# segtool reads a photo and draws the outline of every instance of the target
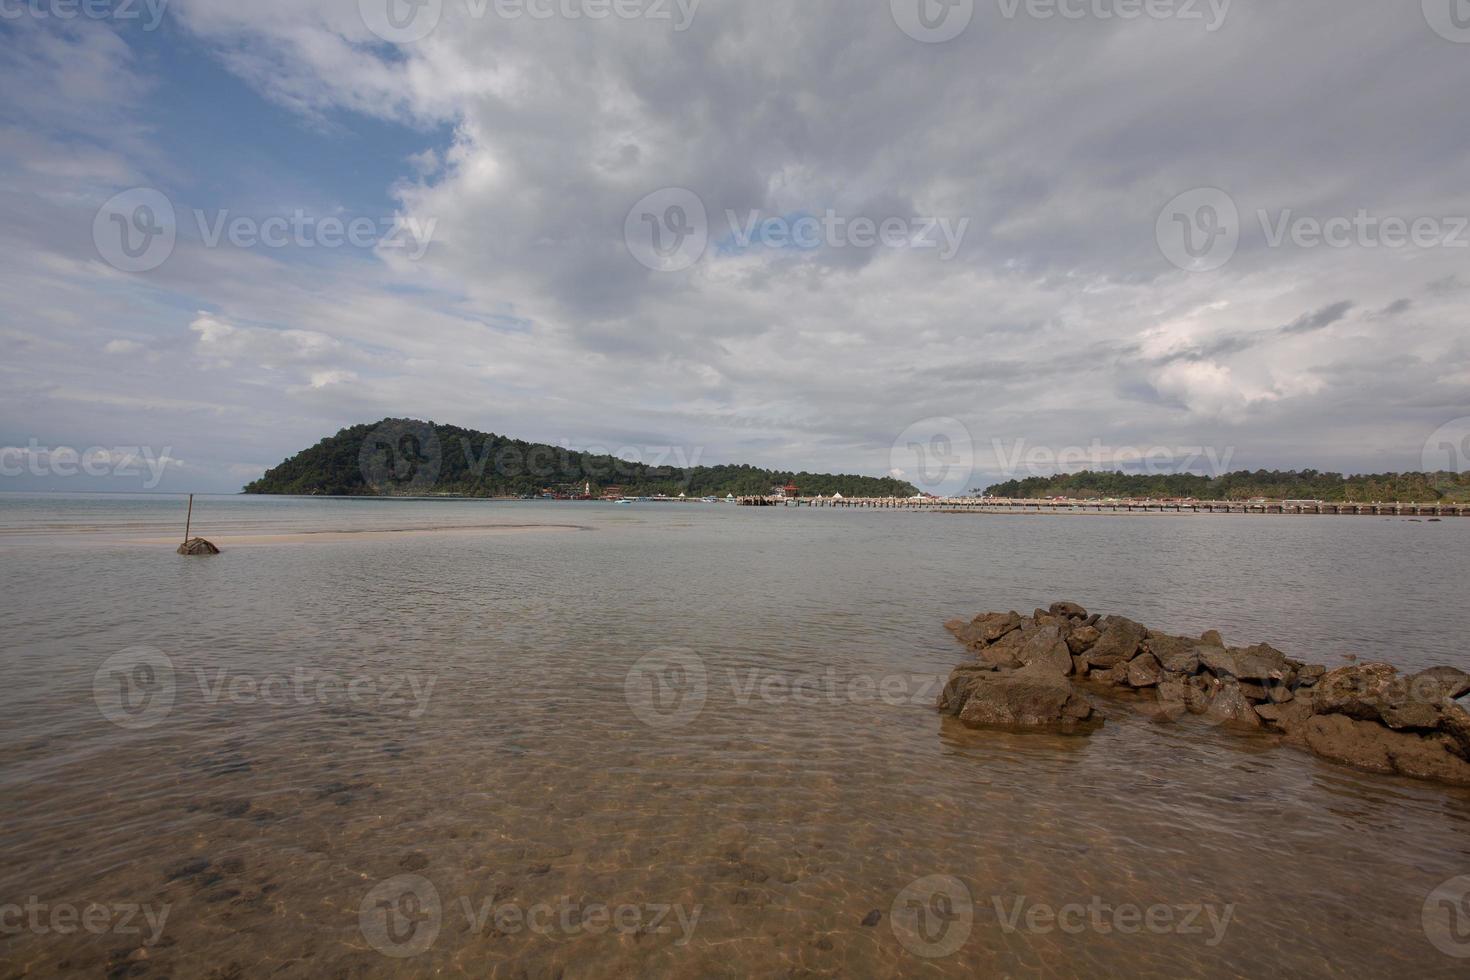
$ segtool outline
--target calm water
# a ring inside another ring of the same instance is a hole
[[[1356,773],[1190,721],[1164,728],[1112,704],[1106,729],[1086,741],[969,733],[933,712],[934,685],[964,656],[941,626],[955,616],[1069,600],[1184,633],[1219,627],[1231,643],[1267,641],[1300,658],[1332,664],[1348,652],[1412,667],[1470,664],[1463,637],[1470,522],[1326,518],[964,516],[665,505],[197,499],[194,529],[227,548],[213,560],[172,555],[183,506],[173,497],[0,496],[5,685],[0,690],[0,976],[588,976],[1201,975],[1464,976],[1468,965],[1431,944],[1422,923],[1426,895],[1470,868],[1470,792]],[[285,543],[250,543],[279,532],[444,529],[411,534],[318,535]],[[1141,929],[1126,908],[1154,915]]]

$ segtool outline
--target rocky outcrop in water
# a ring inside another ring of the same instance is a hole
[[[1457,701],[1470,693],[1470,673],[1443,666],[1405,676],[1388,664],[1355,664],[1334,669],[1295,660],[1270,646],[1230,647],[1215,630],[1196,638],[1157,632],[1124,617],[1091,615],[1076,603],[1062,602],[1024,617],[1017,612],[991,613],[945,625],[976,657],[955,669],[938,700],[938,708],[972,728],[1088,734],[1103,722],[1090,693],[1142,701],[1155,722],[1170,723],[1192,716],[1223,730],[1271,735],[1332,761],[1371,771],[1470,785],[1470,713]]]

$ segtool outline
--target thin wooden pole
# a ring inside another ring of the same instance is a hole
[[[192,493],[189,495],[188,512],[186,520],[186,532],[184,540],[186,544],[189,539],[189,537],[192,519],[192,507],[194,495]]]

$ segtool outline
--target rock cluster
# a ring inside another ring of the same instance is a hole
[[[1157,632],[1124,617],[1091,615],[1076,603],[1060,602],[1025,617],[1016,612],[990,613],[945,625],[977,658],[955,669],[938,700],[938,707],[970,727],[1087,735],[1103,722],[1086,690],[1144,699],[1155,721],[1172,723],[1190,714],[1225,730],[1276,735],[1323,758],[1367,770],[1470,785],[1470,715],[1456,700],[1470,693],[1470,674],[1444,666],[1405,676],[1387,664],[1355,664],[1333,670],[1295,660],[1270,646],[1228,647],[1217,631],[1190,638]]]

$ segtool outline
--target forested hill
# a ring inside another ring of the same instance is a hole
[[[248,494],[363,496],[447,495],[493,497],[534,495],[546,490],[583,492],[589,484],[595,496],[615,487],[632,496],[766,495],[775,487],[795,484],[804,496],[843,494],[849,497],[908,497],[918,492],[911,484],[896,479],[767,470],[745,465],[679,467],[672,464],[698,460],[691,450],[644,449],[642,461],[632,462],[614,456],[590,454],[447,425],[392,419],[343,430],[288,459],[243,489]]]
[[[1352,502],[1395,501],[1409,502],[1470,501],[1470,474],[1436,473],[1397,473],[1352,476],[1314,471],[1268,471],[1234,472],[1213,478],[1188,474],[1166,475],[1137,475],[1115,472],[1083,472],[1010,481],[987,487],[985,495],[1023,500],[1056,497],[1085,499],[1132,498],[1195,498],[1203,500],[1292,499]]]

